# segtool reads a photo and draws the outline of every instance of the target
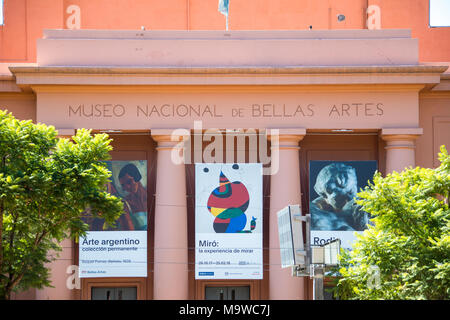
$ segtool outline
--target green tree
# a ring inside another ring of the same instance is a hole
[[[450,181],[450,157],[443,145],[439,157],[441,164],[437,169],[423,168],[411,168],[399,173],[395,172],[383,178],[378,172],[374,177],[374,182],[357,195],[361,198],[358,203],[373,216],[374,226],[369,227],[356,241],[351,251],[343,251],[340,258],[341,265],[335,293],[342,299],[450,299],[450,216],[449,203]]]
[[[78,130],[72,140],[58,138],[54,127],[15,119],[9,112],[0,110],[0,295],[0,299],[9,299],[12,291],[16,291],[51,286],[49,279],[49,271],[45,265],[56,258],[49,256],[49,252],[62,251],[58,243],[67,238],[82,235],[88,230],[88,226],[81,219],[82,212],[89,207],[94,217],[101,217],[105,219],[105,227],[113,226],[115,221],[121,214],[123,207],[120,200],[106,192],[106,184],[111,174],[101,160],[109,159],[109,152],[112,148],[108,136],[104,134],[91,135],[89,130]]]

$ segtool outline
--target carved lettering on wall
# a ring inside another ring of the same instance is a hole
[[[77,117],[80,118],[120,118],[126,116],[141,118],[218,118],[226,117],[255,119],[260,118],[314,118],[318,113],[318,109],[325,109],[329,118],[346,118],[379,117],[384,116],[385,112],[385,107],[383,103],[379,102],[354,102],[340,103],[324,106],[319,106],[313,103],[289,104],[278,104],[261,102],[243,106],[235,106],[227,108],[220,108],[215,104],[199,104],[177,103],[126,105],[111,103],[97,103],[71,104],[67,106],[67,113],[69,118]]]

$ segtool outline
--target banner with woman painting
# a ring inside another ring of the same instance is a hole
[[[106,161],[106,164],[112,175],[107,187],[109,193],[122,199],[123,205],[123,213],[116,222],[115,228],[104,229],[104,221],[98,218],[94,219],[90,217],[85,218],[85,222],[89,224],[90,228],[85,237],[79,237],[79,270],[80,278],[95,277],[147,277],[147,237],[148,219],[147,196],[147,160],[135,160],[133,161]]]

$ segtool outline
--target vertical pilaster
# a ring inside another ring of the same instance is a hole
[[[299,153],[299,143],[303,138],[305,134],[305,129],[279,129],[278,144],[274,143],[277,139],[273,134],[269,136],[272,143],[272,164],[276,161],[273,157],[278,153],[278,170],[270,177],[270,207],[269,230],[269,242],[270,246],[269,257],[269,261],[270,265],[269,270],[269,296],[271,300],[296,300],[304,299],[304,279],[292,276],[291,268],[282,269],[280,255],[278,229],[277,212],[286,206],[292,204],[301,204],[300,176]],[[278,148],[278,152],[276,152],[275,148]]]
[[[188,299],[188,247],[185,169],[184,163],[178,164],[172,160],[172,152],[180,148],[179,141],[172,141],[170,130],[152,130],[152,138],[158,143],[157,149],[156,198],[154,236],[154,300],[179,300]]]

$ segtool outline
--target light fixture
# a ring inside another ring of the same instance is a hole
[[[355,130],[351,129],[333,129],[330,131],[335,132],[352,132]]]
[[[99,130],[100,133],[121,133],[122,131],[123,130],[108,129],[106,130]]]
[[[337,19],[339,22],[344,21],[346,17],[344,16],[346,15],[340,14],[338,16],[337,14]]]

